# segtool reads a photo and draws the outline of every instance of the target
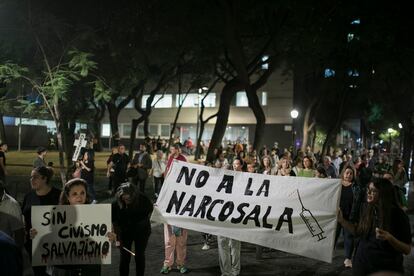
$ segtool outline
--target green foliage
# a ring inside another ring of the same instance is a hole
[[[14,80],[18,79],[28,72],[28,68],[22,67],[17,64],[16,64],[8,62],[4,64],[0,64],[0,81],[6,84],[9,84]]]
[[[383,110],[381,106],[377,104],[375,104],[371,106],[368,118],[368,122],[370,123],[374,123],[382,119],[383,114]]]
[[[320,130],[317,130],[316,134],[316,138],[315,143],[317,146],[322,147],[323,144],[325,140],[327,135],[326,134],[326,133]]]
[[[105,102],[109,102],[111,99],[111,90],[100,80],[96,80],[94,83],[94,97],[97,102],[102,100]]]
[[[75,71],[76,72],[78,72],[81,77],[85,77],[88,76],[89,71],[97,68],[97,64],[92,59],[92,54],[76,50],[72,50],[68,52],[68,56],[72,57],[71,58],[69,62],[69,68]]]
[[[392,129],[394,130],[390,133],[389,134],[388,130],[385,131],[379,134],[379,136],[381,140],[387,141],[390,139],[390,135],[392,140],[393,139],[396,138],[400,136],[400,132],[397,130]]]
[[[21,79],[28,81],[31,87],[52,105],[57,103],[59,101],[66,101],[69,97],[67,95],[74,83],[79,81],[90,73],[90,71],[96,69],[96,62],[91,60],[92,56],[91,54],[76,50],[72,50],[67,53],[68,62],[46,70],[39,74],[43,77],[37,78],[32,76],[40,75],[35,72],[30,72],[28,68],[23,67],[17,64],[9,62],[4,64],[0,64],[0,81],[8,85]],[[24,100],[19,100],[18,103],[17,108],[22,109],[24,113],[32,114],[36,113],[39,109],[35,103]],[[108,97],[107,93],[98,93],[99,99],[107,99]]]

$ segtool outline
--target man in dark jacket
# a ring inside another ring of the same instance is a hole
[[[141,143],[139,148],[139,152],[135,155],[130,166],[136,169],[136,171],[135,175],[131,175],[132,180],[131,178],[133,184],[138,185],[139,183],[139,189],[141,193],[145,193],[145,184],[148,177],[148,172],[152,167],[152,161],[151,157],[147,151],[147,147],[145,143]]]

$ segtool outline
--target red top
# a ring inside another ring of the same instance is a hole
[[[173,155],[170,155],[169,159],[168,159],[166,168],[165,173],[165,175],[168,171],[174,159],[186,162],[187,161],[186,157],[181,154],[179,154],[175,159]]]

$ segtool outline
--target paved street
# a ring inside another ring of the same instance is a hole
[[[256,259],[255,245],[244,243],[242,245],[241,263],[242,263],[241,275],[245,276],[252,275],[346,275],[352,275],[351,270],[344,267],[343,245],[340,239],[332,264],[327,263],[278,251],[270,250],[264,252],[261,260]],[[202,237],[200,233],[190,231],[188,239],[188,248],[187,252],[188,266],[191,275],[203,276],[220,275],[218,263],[218,254],[216,241],[209,251],[205,251],[201,250],[202,244]],[[164,247],[163,226],[159,224],[153,224],[152,234],[146,252],[146,275],[162,275],[159,273],[163,261]],[[118,249],[114,249],[112,253],[112,265],[103,265],[103,275],[118,275],[119,255]],[[113,198],[108,198],[106,191],[106,178],[97,178],[97,192],[100,203],[107,203],[112,202]],[[411,256],[405,257],[406,275],[414,275],[414,250],[412,250]],[[18,185],[17,197],[20,201],[29,187],[28,185]],[[135,271],[135,265],[134,260],[131,260],[130,268],[130,275],[134,275]],[[147,183],[147,194],[152,194],[151,184]],[[410,219],[412,226],[414,230],[414,215],[410,215]],[[179,275],[178,271],[172,271],[169,275]],[[410,204],[414,203],[410,200]]]

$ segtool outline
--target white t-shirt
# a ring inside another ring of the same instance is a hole
[[[165,171],[166,167],[166,164],[164,160],[153,159],[152,162],[153,176],[158,178],[162,176]]]

